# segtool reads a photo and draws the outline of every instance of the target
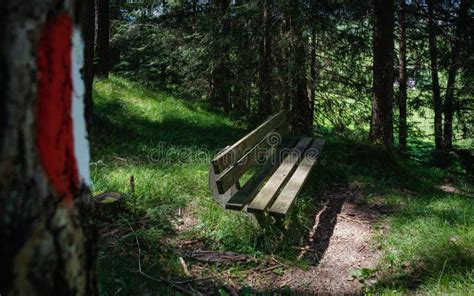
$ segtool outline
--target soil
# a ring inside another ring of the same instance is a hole
[[[368,286],[375,281],[375,268],[381,256],[380,252],[376,250],[373,240],[374,226],[377,222],[377,213],[374,209],[364,205],[359,201],[361,194],[357,183],[350,186],[336,186],[329,192],[325,193],[324,204],[321,210],[315,214],[313,227],[308,233],[306,246],[297,248],[301,250],[298,259],[304,258],[311,263],[308,269],[303,269],[287,265],[274,259],[270,259],[264,267],[250,269],[239,278],[234,278],[225,272],[218,274],[214,273],[213,279],[200,282],[195,288],[205,294],[212,291],[211,286],[225,288],[230,295],[237,295],[245,287],[255,293],[277,291],[286,291],[296,295],[335,294],[354,294],[363,293],[362,288]],[[200,264],[195,264],[190,268],[191,274],[199,278],[207,268],[204,262]],[[206,253],[207,256],[218,258],[230,255],[217,252],[213,254]],[[366,271],[361,275],[360,270]],[[195,247],[203,246],[199,243]]]

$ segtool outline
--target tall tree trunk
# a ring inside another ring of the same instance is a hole
[[[196,30],[197,23],[198,5],[198,0],[192,0],[192,31],[195,32]]]
[[[373,45],[373,85],[372,108],[371,126],[369,140],[373,143],[379,143],[387,147],[393,146],[393,112],[392,108],[393,92],[393,76],[394,28],[394,5],[393,0],[388,1],[380,0],[374,0],[374,18]]]
[[[67,1],[59,6],[55,1],[5,0],[0,5],[0,85],[2,92],[0,107],[0,256],[2,263],[0,270],[0,290],[2,295],[96,295],[95,252],[94,231],[90,222],[89,175],[88,169],[89,155],[84,110],[84,81],[82,75],[84,47],[80,23],[83,1]]]
[[[216,60],[216,65],[211,74],[211,86],[210,101],[212,105],[216,106],[223,107],[225,112],[230,112],[232,105],[230,95],[230,89],[231,87],[229,82],[231,73],[228,68],[229,56],[229,47],[225,40],[230,29],[230,23],[227,14],[230,4],[230,0],[219,0],[215,2],[215,10],[218,21],[214,39],[214,46],[211,46],[215,49],[214,56]]]
[[[456,28],[455,38],[451,54],[451,64],[448,71],[448,77],[445,97],[444,110],[445,121],[444,122],[444,144],[446,149],[452,149],[453,131],[452,133],[453,125],[453,117],[454,89],[457,72],[460,64],[460,55],[465,27],[468,17],[467,13],[472,1],[468,0],[462,0],[459,9],[459,15]]]
[[[88,133],[91,134],[93,102],[93,85],[94,73],[93,64],[94,54],[95,10],[95,0],[84,0],[84,4],[82,6],[82,14],[81,23],[84,41],[84,66],[83,71],[85,87],[84,99],[85,107],[85,114],[87,125]]]
[[[316,60],[316,24],[312,24],[311,41],[310,63],[310,88],[309,86],[310,92],[310,112],[313,119],[314,116],[314,112],[315,102],[317,77]]]
[[[261,15],[262,35],[260,41],[260,45],[259,49],[260,53],[259,78],[259,87],[260,97],[258,103],[258,107],[259,115],[263,118],[268,117],[272,111],[272,95],[271,91],[272,69],[272,56],[271,23],[271,0],[263,0],[263,4],[261,8]]]
[[[443,144],[442,117],[442,98],[441,100],[438,72],[437,50],[436,37],[436,29],[434,21],[433,8],[435,0],[428,0],[428,23],[429,43],[430,61],[431,65],[432,87],[433,102],[434,112],[434,126],[435,144],[436,150],[442,150],[444,145]]]
[[[95,39],[95,52],[97,57],[95,66],[94,70],[96,75],[100,77],[106,78],[108,77],[110,64],[109,59],[109,41],[110,19],[109,13],[110,9],[109,4],[109,0],[96,0],[96,7],[95,14],[96,12]]]
[[[122,0],[113,0],[111,4],[110,11],[110,19],[114,20],[118,20],[122,19],[121,6],[121,4]]]
[[[306,63],[306,51],[305,42],[302,35],[299,35],[300,40],[298,40],[295,50],[295,84],[296,88],[293,97],[293,107],[292,111],[295,118],[294,127],[296,132],[311,136],[312,132],[312,115],[310,111],[310,104],[307,90]]]
[[[400,11],[399,20],[400,31],[399,48],[399,102],[399,145],[401,150],[406,150],[407,142],[407,136],[408,132],[407,127],[407,72],[406,49],[406,7],[405,0],[401,0],[403,1],[399,1],[399,7]]]
[[[289,26],[289,33],[291,42],[290,59],[289,63],[291,63],[289,77],[290,81],[288,83],[291,87],[290,95],[291,95],[291,105],[292,128],[294,132],[301,134],[312,135],[312,115],[310,111],[310,105],[307,86],[308,86],[307,73],[307,54],[306,50],[307,41],[304,36],[303,31],[303,27],[304,23],[302,11],[298,1],[290,1],[290,5],[288,5],[287,18],[287,23]]]
[[[280,54],[276,62],[278,67],[282,69],[278,71],[280,71],[283,75],[277,75],[279,88],[280,104],[280,108],[286,111],[290,111],[291,107],[292,85],[290,84],[291,80],[291,74],[290,63],[287,62],[291,60],[293,53],[293,46],[289,44],[280,49]],[[279,36],[291,36],[291,18],[288,12],[288,15],[283,18],[282,24],[279,29]],[[282,9],[282,8],[277,6],[277,9]]]

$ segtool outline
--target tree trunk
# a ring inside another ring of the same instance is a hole
[[[446,90],[444,108],[444,144],[446,149],[452,149],[453,131],[452,133],[453,125],[453,117],[454,89],[457,72],[460,64],[460,55],[463,39],[463,32],[466,27],[466,22],[468,18],[467,12],[470,5],[470,0],[462,0],[460,4],[458,22],[457,20],[455,38],[451,54],[451,64],[448,71],[448,77]]]
[[[312,116],[313,119],[314,116],[314,112],[315,102],[317,77],[316,60],[316,26],[314,23],[312,26],[311,39],[311,43],[310,64],[310,112]]]
[[[113,0],[110,9],[110,19],[114,20],[118,20],[122,19],[121,6],[121,1],[123,0]]]
[[[192,0],[192,31],[195,32],[196,32],[197,21],[198,7],[198,0]]]
[[[291,86],[291,100],[292,107],[291,112],[292,118],[292,127],[293,131],[300,134],[311,135],[312,133],[312,115],[310,111],[310,105],[307,87],[308,83],[306,74],[307,66],[307,56],[306,47],[307,41],[304,36],[303,31],[303,20],[302,13],[298,4],[297,1],[291,1],[291,5],[289,5],[288,17],[288,23],[290,27],[291,51],[291,72],[289,77],[291,81],[287,84]]]
[[[95,247],[94,232],[90,221],[89,184],[89,154],[84,113],[84,83],[82,75],[84,47],[80,23],[83,1],[68,1],[60,5],[53,1],[5,0],[0,3],[0,84],[2,91],[0,106],[0,255],[3,264],[0,270],[0,293],[6,295],[97,295],[95,267]]]
[[[408,135],[407,126],[407,73],[406,50],[406,21],[405,0],[399,2],[400,15],[399,20],[400,31],[399,50],[399,105],[399,145],[401,150],[406,150],[407,142],[407,133]]]
[[[93,67],[94,51],[94,38],[95,12],[94,14],[95,6],[95,0],[84,0],[84,4],[82,6],[82,14],[81,23],[84,41],[84,66],[83,71],[85,87],[84,99],[85,107],[85,114],[89,136],[91,133],[92,118],[93,106],[93,87],[94,71]]]
[[[95,30],[95,53],[97,58],[96,63],[94,69],[96,75],[103,78],[107,78],[109,73],[109,36],[110,24],[109,13],[110,9],[109,4],[109,0],[96,0],[95,19],[96,19]]]
[[[436,39],[436,30],[434,21],[433,16],[433,0],[428,0],[428,22],[429,44],[430,59],[431,65],[432,87],[433,98],[434,116],[434,124],[435,144],[436,150],[442,150],[444,145],[443,144],[442,117],[442,100],[440,94],[440,90],[438,74],[437,50]]]
[[[263,119],[272,114],[272,94],[271,90],[272,64],[272,44],[270,27],[271,25],[271,7],[270,9],[271,1],[269,0],[263,0],[263,4],[261,8],[261,24],[263,33],[260,40],[260,47],[259,84],[260,97],[258,107],[259,114]]]
[[[371,126],[369,140],[373,143],[379,143],[387,147],[393,146],[393,115],[392,111],[393,89],[393,76],[394,28],[394,12],[393,1],[374,0],[374,18],[373,45],[373,85],[372,108]]]
[[[231,73],[228,68],[229,56],[229,47],[225,40],[229,31],[230,25],[227,14],[230,4],[230,0],[220,0],[215,2],[215,9],[218,20],[217,28],[214,39],[215,45],[211,47],[215,48],[215,53],[216,65],[211,74],[211,86],[210,101],[212,105],[216,106],[223,107],[224,112],[229,112],[231,109],[230,89],[231,87],[229,82]]]

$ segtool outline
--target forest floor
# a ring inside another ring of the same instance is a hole
[[[149,88],[113,75],[110,80],[97,81],[95,85],[91,167],[95,194],[106,192],[121,192],[126,203],[98,212],[99,240],[99,283],[101,295],[160,295],[175,294],[248,295],[258,293],[279,293],[295,295],[376,293],[381,294],[467,294],[474,289],[474,187],[469,178],[457,172],[437,169],[420,162],[406,159],[366,144],[361,139],[349,139],[330,134],[319,135],[327,140],[320,162],[313,171],[298,200],[281,227],[271,224],[261,228],[250,214],[224,210],[213,201],[207,187],[208,162],[219,149],[245,135],[248,126],[216,113],[202,103],[178,99],[166,92]]]
[[[376,227],[378,212],[360,202],[361,195],[357,183],[349,187],[336,186],[326,193],[322,199],[324,207],[312,217],[314,222],[307,232],[304,246],[294,248],[299,252],[295,260],[306,260],[307,266],[301,268],[290,262],[284,263],[271,256],[257,258],[240,253],[208,250],[201,240],[174,240],[175,250],[182,259],[181,263],[188,276],[194,279],[195,289],[206,294],[221,288],[231,294],[236,294],[240,291],[251,293],[280,290],[299,295],[320,293],[341,294],[352,294],[360,292],[375,282],[377,265],[382,253],[375,248],[373,237],[375,231],[380,231],[381,227]],[[197,226],[198,221],[188,212],[183,212],[177,218],[174,225],[176,232],[187,231]],[[223,271],[216,273],[213,264],[224,266]],[[248,264],[247,268],[240,268],[235,266]],[[231,273],[232,269],[241,269],[236,273]],[[189,285],[189,292],[194,290]]]
[[[357,294],[376,282],[376,269],[382,253],[375,248],[374,233],[380,231],[377,219],[378,215],[377,211],[360,202],[361,194],[357,182],[348,187],[344,186],[335,186],[318,201],[323,201],[323,208],[313,216],[314,223],[307,233],[304,246],[300,247],[295,247],[299,253],[295,260],[307,260],[308,264],[304,269],[290,263],[286,264],[274,258],[262,261],[259,266],[250,268],[235,278],[225,273],[216,274],[216,279],[230,294],[236,294],[246,288],[249,293],[271,292],[277,290],[297,295],[330,294]],[[239,254],[205,251],[206,260],[219,260],[223,263],[242,259]],[[199,278],[206,278],[207,271],[205,264],[194,264],[189,275]],[[186,250],[188,254],[200,254],[202,246],[196,245]],[[181,227],[193,227],[185,223],[193,224],[192,219],[187,218]],[[202,288],[207,292],[214,284],[205,283]]]
[[[308,243],[301,251],[299,258],[306,256],[310,259],[311,265],[307,270],[292,268],[286,271],[282,277],[270,282],[270,289],[275,282],[279,288],[287,285],[292,290],[312,294],[328,293],[333,294],[355,294],[375,282],[375,271],[381,256],[381,252],[375,248],[373,237],[377,220],[377,212],[360,203],[361,194],[357,190],[357,184],[348,188],[337,188],[332,192],[325,193],[327,200],[324,207],[315,217],[315,222],[308,234]]]

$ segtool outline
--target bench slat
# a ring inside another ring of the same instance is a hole
[[[239,159],[237,163],[219,176],[216,181],[218,190],[221,194],[225,192],[235,184],[244,175],[247,170],[258,162],[258,158],[263,151],[267,156],[271,150],[275,151],[277,147],[273,147],[272,144],[276,144],[276,146],[282,143],[272,143],[272,137],[277,133],[280,140],[283,138],[281,137],[288,133],[288,125],[284,125],[279,128],[272,131],[268,134],[251,150],[240,159]]]
[[[309,145],[313,139],[304,137],[305,138],[301,138],[296,146],[285,159],[254,199],[250,204],[247,209],[248,212],[256,213],[264,211],[267,207],[272,201],[276,195],[278,191],[284,183],[291,175],[295,168],[299,160],[302,156],[304,152]]]
[[[283,159],[283,150],[292,148],[295,145],[298,139],[297,137],[289,137],[284,139],[280,147],[276,152],[276,157],[273,163],[272,159],[269,159],[266,164],[245,183],[242,187],[235,195],[230,198],[225,207],[228,209],[237,210],[242,210],[246,205],[250,203],[257,193],[262,184],[278,167],[281,163]]]
[[[316,162],[322,150],[324,144],[324,140],[317,139],[308,149],[305,153],[305,155],[298,167],[273,204],[269,210],[270,213],[277,216],[285,216],[292,205],[298,194],[302,188],[313,166]]]
[[[231,146],[225,149],[216,156],[211,162],[217,175],[219,173],[225,170],[228,166],[233,164],[242,157],[247,150],[260,142],[264,136],[273,130],[279,127],[285,123],[286,113],[285,111],[281,111],[267,120],[243,138]]]

